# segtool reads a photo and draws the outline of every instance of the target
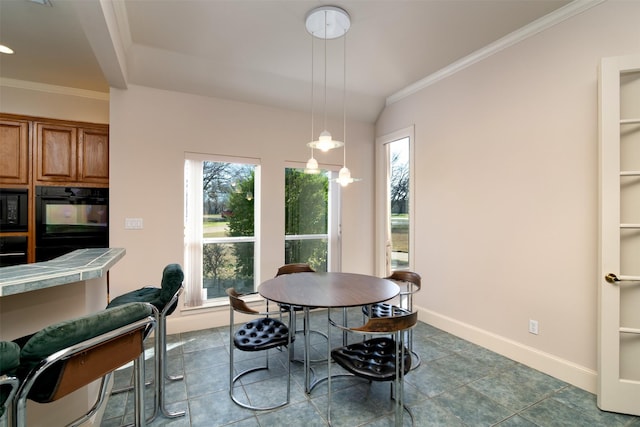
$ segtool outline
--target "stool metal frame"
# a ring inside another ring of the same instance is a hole
[[[13,412],[14,400],[17,391],[19,387],[19,381],[17,377],[8,374],[0,375],[0,386],[9,386],[11,389],[5,401],[2,405],[4,406],[4,412],[0,419],[0,426],[9,426],[9,422],[13,419],[14,415]]]
[[[184,286],[182,283],[172,297],[164,306],[161,310],[154,311],[156,318],[157,325],[154,350],[155,357],[154,372],[155,383],[153,412],[147,420],[147,422],[152,422],[160,411],[165,418],[174,418],[186,415],[186,410],[176,411],[170,411],[166,408],[165,395],[165,383],[167,380],[172,381],[178,381],[183,379],[184,375],[170,376],[167,372],[166,325],[166,318],[169,312],[174,310],[180,295],[184,291]],[[132,390],[134,386],[130,386],[112,391],[112,395]],[[144,385],[150,385],[151,381]]]

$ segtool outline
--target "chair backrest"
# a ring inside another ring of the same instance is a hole
[[[184,279],[184,274],[180,264],[170,264],[164,267],[159,298],[163,307],[170,302],[170,301],[182,286]]]
[[[129,303],[92,314],[69,320],[48,326],[30,337],[21,350],[21,364],[18,370],[18,377],[23,380],[19,393],[21,399],[25,397],[40,403],[47,403],[58,399],[99,378],[132,360],[144,350],[142,341],[148,329],[154,326],[153,308],[147,303]]]
[[[370,318],[364,326],[348,328],[352,331],[373,335],[378,334],[387,334],[406,330],[412,328],[417,324],[418,314],[417,312],[411,312],[405,311],[404,314],[387,317],[378,317]]]
[[[259,312],[249,307],[243,299],[241,299],[242,294],[240,294],[233,288],[227,288],[225,291],[229,298],[231,308],[236,311],[246,314],[253,314],[251,315],[259,314]]]
[[[409,282],[412,286],[412,290],[409,292],[412,293],[419,291],[421,287],[421,276],[417,273],[409,271],[394,271],[391,275],[387,277],[387,279],[400,282]]]
[[[295,273],[308,272],[315,272],[315,270],[305,263],[294,263],[290,264],[286,264],[280,267],[277,272],[276,276]]]

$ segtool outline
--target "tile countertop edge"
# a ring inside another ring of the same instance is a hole
[[[58,286],[101,277],[126,254],[125,248],[93,248],[91,249],[80,249],[50,261],[45,262],[0,268],[0,297],[18,294],[35,290]],[[1,274],[6,272],[11,274]]]

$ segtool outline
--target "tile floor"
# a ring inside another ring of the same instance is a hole
[[[421,357],[421,365],[405,376],[405,401],[413,413],[415,426],[533,426],[575,426],[640,427],[640,418],[601,411],[596,407],[594,395],[421,322],[414,328],[414,347]],[[168,336],[169,374],[184,374],[184,381],[169,382],[167,386],[167,405],[170,410],[186,409],[186,416],[173,419],[157,416],[151,426],[199,427],[230,426],[237,427],[306,426],[326,426],[327,398],[327,382],[321,382],[308,396],[304,392],[304,378],[302,364],[292,363],[291,403],[275,411],[253,411],[241,408],[232,402],[228,394],[229,370],[229,328],[223,327],[172,335]],[[354,377],[333,380],[332,419],[334,426],[393,426],[388,383],[370,383]],[[280,398],[285,392],[286,369],[284,352],[270,351],[271,368],[269,373],[257,373],[243,381],[238,390],[239,396],[247,396],[254,404]],[[133,421],[133,393],[123,393],[109,397],[102,423],[102,427],[110,427]],[[236,352],[236,366],[241,367],[256,363],[255,357],[262,357],[263,353]],[[326,312],[318,311],[312,314],[312,327],[326,331]],[[317,356],[326,354],[326,340],[313,334],[313,350]],[[116,386],[130,381],[131,367],[117,371],[115,378]],[[349,325],[361,321],[359,310],[350,310]],[[326,369],[326,362],[313,364],[318,375],[322,376]],[[301,354],[303,337],[299,335],[295,350],[296,356]],[[332,342],[341,346],[341,334],[332,331]],[[410,418],[405,412],[404,425],[410,426]],[[151,370],[151,358],[147,364],[147,371]]]

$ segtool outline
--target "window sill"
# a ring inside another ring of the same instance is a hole
[[[210,312],[216,312],[224,310],[228,310],[229,305],[228,298],[217,298],[219,299],[203,301],[203,305],[194,307],[181,306],[180,311],[181,315],[192,315]],[[265,300],[258,294],[247,296],[245,300],[249,306],[253,306],[263,304]]]

